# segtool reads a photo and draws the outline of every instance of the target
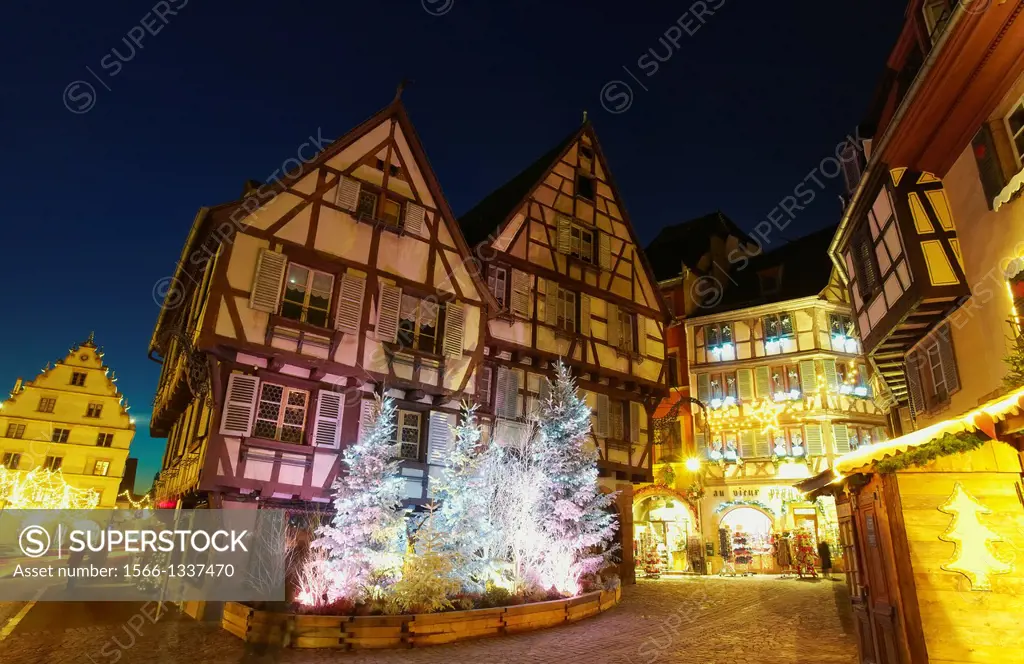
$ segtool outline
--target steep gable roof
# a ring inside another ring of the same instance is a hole
[[[677,277],[681,274],[683,265],[697,272],[700,259],[710,251],[711,238],[717,237],[725,241],[730,235],[747,244],[758,244],[719,210],[684,222],[663,228],[658,235],[646,248],[646,252],[657,279],[661,281]]]

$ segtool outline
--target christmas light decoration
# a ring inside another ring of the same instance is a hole
[[[99,505],[100,493],[94,490],[77,488],[67,483],[59,469],[54,471],[40,468],[27,471],[10,470],[0,465],[0,504],[9,509],[94,509]]]
[[[992,510],[983,505],[967,492],[960,482],[956,482],[952,495],[938,508],[942,513],[952,515],[953,519],[948,528],[938,539],[955,544],[955,548],[951,561],[940,566],[943,570],[961,574],[969,580],[973,591],[991,591],[990,576],[1009,573],[1013,566],[999,559],[989,547],[993,543],[1004,540],[981,522],[979,515],[992,515]]]

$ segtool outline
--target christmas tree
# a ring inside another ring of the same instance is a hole
[[[576,593],[582,576],[599,572],[609,561],[612,551],[608,545],[619,525],[611,508],[616,495],[601,492],[598,486],[597,450],[587,441],[591,424],[589,407],[578,397],[575,382],[566,366],[559,360],[554,383],[549,385],[548,396],[540,405],[539,427],[535,452],[547,479],[544,503],[553,507],[544,517],[540,527],[550,546],[541,571],[542,584],[546,587],[551,585],[564,592]]]
[[[939,539],[956,544],[951,562],[941,565],[942,570],[963,574],[970,580],[973,590],[991,590],[990,575],[1005,574],[1011,570],[1011,566],[997,558],[990,549],[990,543],[1002,541],[1000,537],[981,522],[979,515],[990,515],[992,511],[977,501],[957,482],[951,495],[938,509],[942,512],[953,516],[952,523]]]
[[[404,510],[402,506],[403,483],[398,465],[396,444],[393,440],[396,424],[396,408],[391,397],[377,397],[372,419],[361,440],[345,449],[343,459],[348,471],[337,479],[333,485],[335,514],[331,522],[317,530],[318,538],[312,546],[328,549],[327,574],[331,584],[327,602],[341,598],[357,601],[369,597],[381,597],[384,588],[400,574],[401,563],[406,546]]]
[[[817,558],[815,549],[811,535],[806,529],[800,529],[796,534],[794,539],[795,549],[795,565],[797,573],[801,578],[805,576],[817,577],[816,569],[816,562]]]
[[[752,555],[748,535],[741,530],[737,530],[733,535],[733,539],[732,546],[734,562],[738,564],[748,565],[752,560]]]
[[[454,431],[454,440],[440,478],[431,484],[434,500],[440,505],[435,514],[438,530],[446,534],[441,549],[459,557],[462,563],[457,571],[463,587],[468,592],[484,592],[486,582],[492,571],[491,558],[494,553],[493,529],[489,507],[491,492],[482,472],[483,454],[480,448],[481,431],[476,418],[476,405],[463,404],[461,421]]]
[[[646,577],[651,578],[659,578],[662,568],[663,562],[657,546],[657,542],[652,532],[648,528],[642,532],[640,544],[640,555],[637,561],[638,566],[642,568]]]

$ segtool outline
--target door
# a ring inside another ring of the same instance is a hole
[[[867,589],[864,584],[861,557],[863,538],[859,537],[855,515],[851,512],[851,502],[837,503],[837,509],[840,543],[842,547],[846,578],[851,600],[851,605],[861,664],[877,664],[876,652],[867,601]]]
[[[878,518],[874,496],[862,493],[858,502],[857,517],[858,529],[863,535],[860,549],[863,551],[864,572],[862,576],[865,590],[863,594],[863,605],[860,609],[862,615],[858,617],[858,621],[866,621],[870,629],[874,654],[874,660],[863,660],[877,664],[899,664],[899,657],[895,641],[895,611],[885,571],[886,535]]]

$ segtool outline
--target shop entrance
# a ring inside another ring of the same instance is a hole
[[[693,552],[698,560],[701,543],[690,507],[677,497],[669,495],[649,495],[635,501],[633,505],[635,558],[640,569],[652,567],[651,562],[655,561],[663,572],[689,572],[698,563],[691,560]]]
[[[734,565],[736,572],[767,572],[773,570],[771,536],[773,523],[771,518],[763,512],[753,507],[738,507],[729,511],[722,517],[719,528],[720,548],[726,561]],[[732,555],[726,557],[726,552]]]

